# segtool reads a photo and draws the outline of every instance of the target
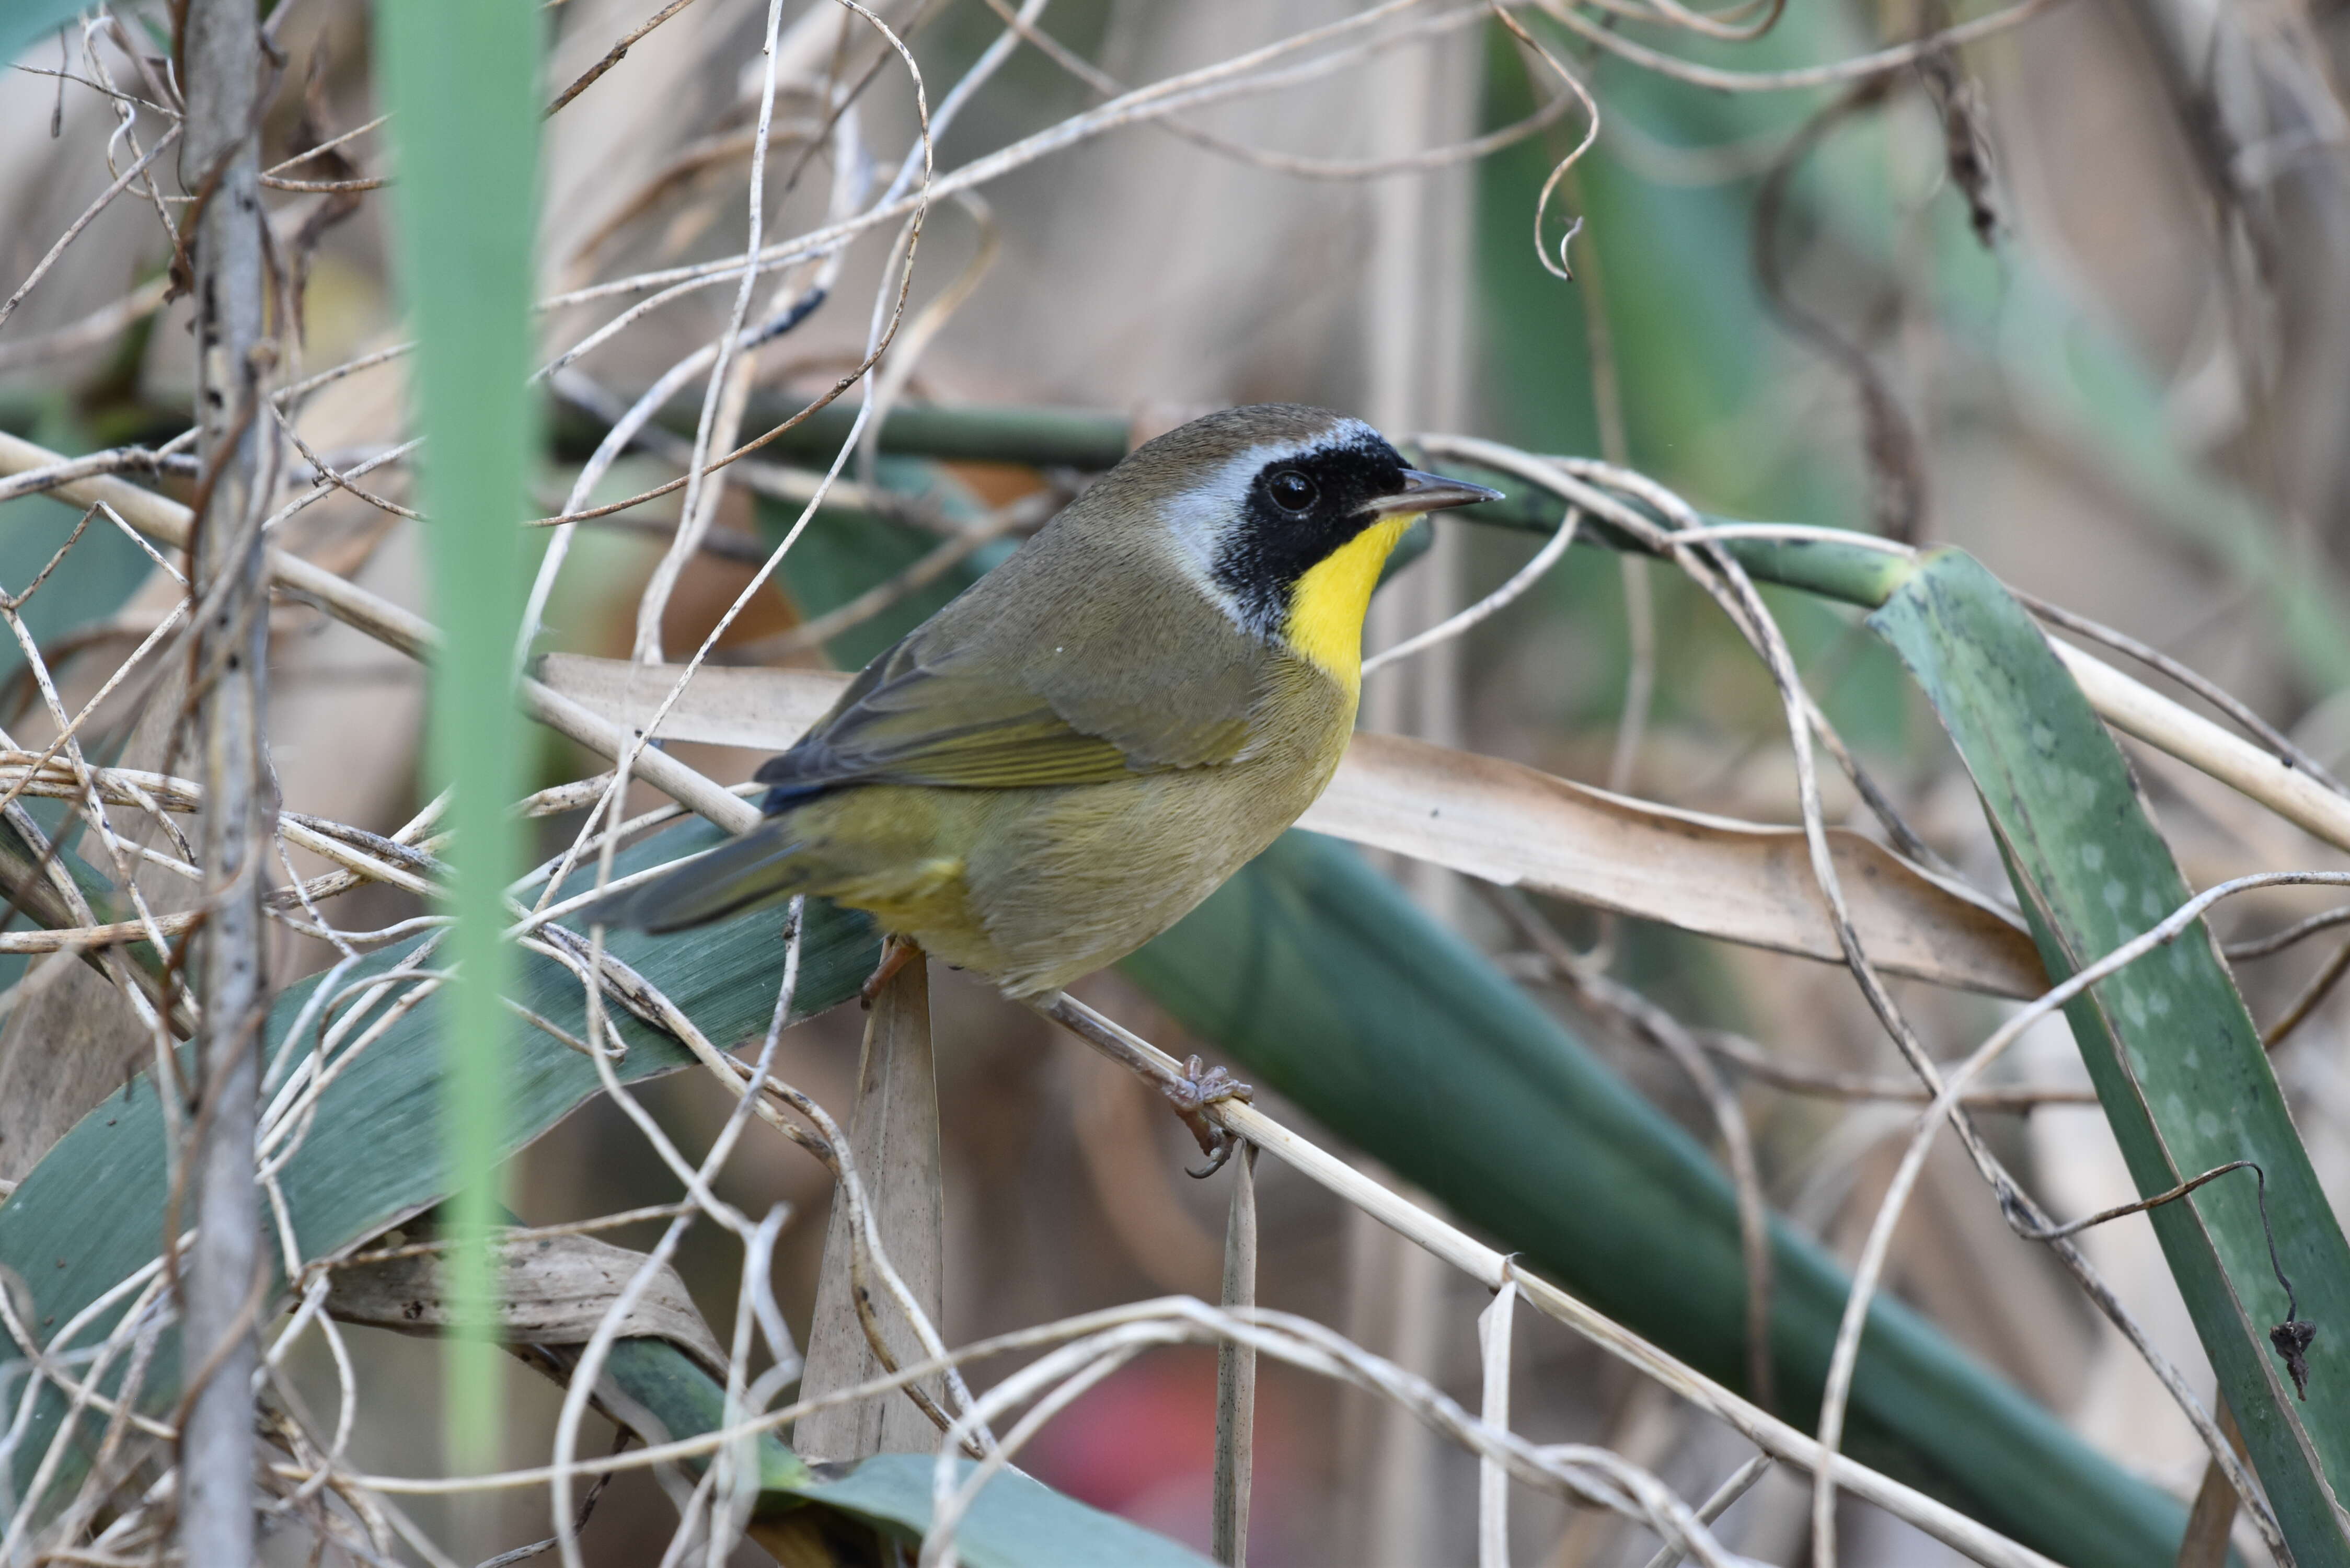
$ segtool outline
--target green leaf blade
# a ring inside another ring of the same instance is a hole
[[[2340,1312],[2350,1300],[2350,1252],[2298,1137],[2264,1050],[2208,929],[2199,924],[2178,941],[2129,964],[2065,1012],[2139,1192],[2149,1197],[2233,1159],[2253,1159],[2264,1170],[2279,1260],[2298,1287],[2303,1313],[2321,1325],[2310,1355],[2311,1399],[2299,1402],[2268,1342],[2268,1327],[2285,1316],[2286,1296],[2272,1270],[2256,1182],[2249,1172],[2223,1178],[2150,1214],[2155,1230],[2290,1542],[2303,1563],[2350,1563],[2350,1527],[2335,1501],[2350,1490],[2350,1337]],[[2052,976],[2070,975],[2167,917],[2190,892],[2148,813],[2121,752],[2021,607],[1976,561],[1956,551],[1939,553],[1868,621],[1909,663],[1974,778]]]
[[[444,959],[457,970],[449,988],[451,1074],[443,1118],[458,1178],[450,1284],[468,1321],[489,1322],[496,1282],[487,1241],[496,1221],[506,1073],[503,996],[514,968],[502,892],[520,867],[521,829],[507,806],[520,793],[525,743],[510,674],[525,583],[526,468],[538,436],[528,389],[539,115],[536,93],[541,26],[529,0],[403,0],[375,11],[384,97],[402,171],[394,191],[400,279],[416,324],[415,379],[424,449],[420,490],[428,516],[433,618],[444,631],[432,668],[430,748],[434,779],[452,789],[449,910],[456,919]],[[451,1358],[446,1394],[448,1444],[463,1464],[479,1468],[494,1461],[503,1366],[489,1339],[462,1335]]]

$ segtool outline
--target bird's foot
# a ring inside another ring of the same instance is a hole
[[[1188,1057],[1181,1079],[1161,1085],[1161,1091],[1197,1141],[1209,1161],[1203,1168],[1186,1171],[1197,1179],[1213,1175],[1229,1158],[1239,1139],[1204,1116],[1204,1106],[1227,1100],[1251,1101],[1253,1091],[1250,1085],[1237,1080],[1222,1066],[1207,1067],[1199,1055]]]
[[[894,935],[885,936],[881,957],[877,968],[860,988],[858,994],[861,1009],[870,1010],[883,987],[909,962],[920,952],[920,946],[910,940]]]

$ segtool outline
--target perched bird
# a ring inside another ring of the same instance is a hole
[[[1274,404],[1234,408],[1189,423],[1135,450],[991,573],[869,664],[799,742],[759,769],[766,820],[743,837],[598,906],[590,918],[661,933],[694,926],[801,893],[869,911],[885,930],[1021,998],[1037,997],[1127,955],[1179,920],[1295,820],[1326,786],[1347,745],[1358,705],[1363,618],[1387,556],[1414,516],[1498,497],[1499,492],[1415,471],[1367,424],[1315,408]]]

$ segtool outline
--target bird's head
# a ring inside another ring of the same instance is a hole
[[[1187,572],[1243,627],[1259,637],[1280,639],[1351,689],[1359,684],[1362,628],[1370,596],[1390,552],[1414,518],[1428,512],[1498,499],[1499,491],[1414,470],[1378,431],[1359,420],[1303,405],[1261,404],[1231,409],[1194,421],[1141,446],[1096,487],[1113,489],[1126,515],[1149,514],[1170,534]]]

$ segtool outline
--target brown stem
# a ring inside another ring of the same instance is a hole
[[[202,838],[206,919],[196,962],[203,1016],[195,1053],[198,1105],[182,1167],[199,1231],[182,1277],[182,1364],[205,1374],[190,1393],[180,1452],[179,1552],[188,1563],[244,1563],[255,1559],[253,1377],[258,1361],[252,1287],[263,1260],[255,1166],[259,1023],[265,1002],[260,848],[267,840],[261,732],[266,580],[260,530],[251,524],[265,504],[263,421],[256,420],[265,343],[265,265],[256,129],[263,60],[255,0],[192,0],[182,37],[189,102],[184,159],[208,193],[194,228],[194,277],[203,454],[208,481],[192,542],[192,589],[206,609],[196,627],[195,666],[218,671],[193,707],[207,804]]]

